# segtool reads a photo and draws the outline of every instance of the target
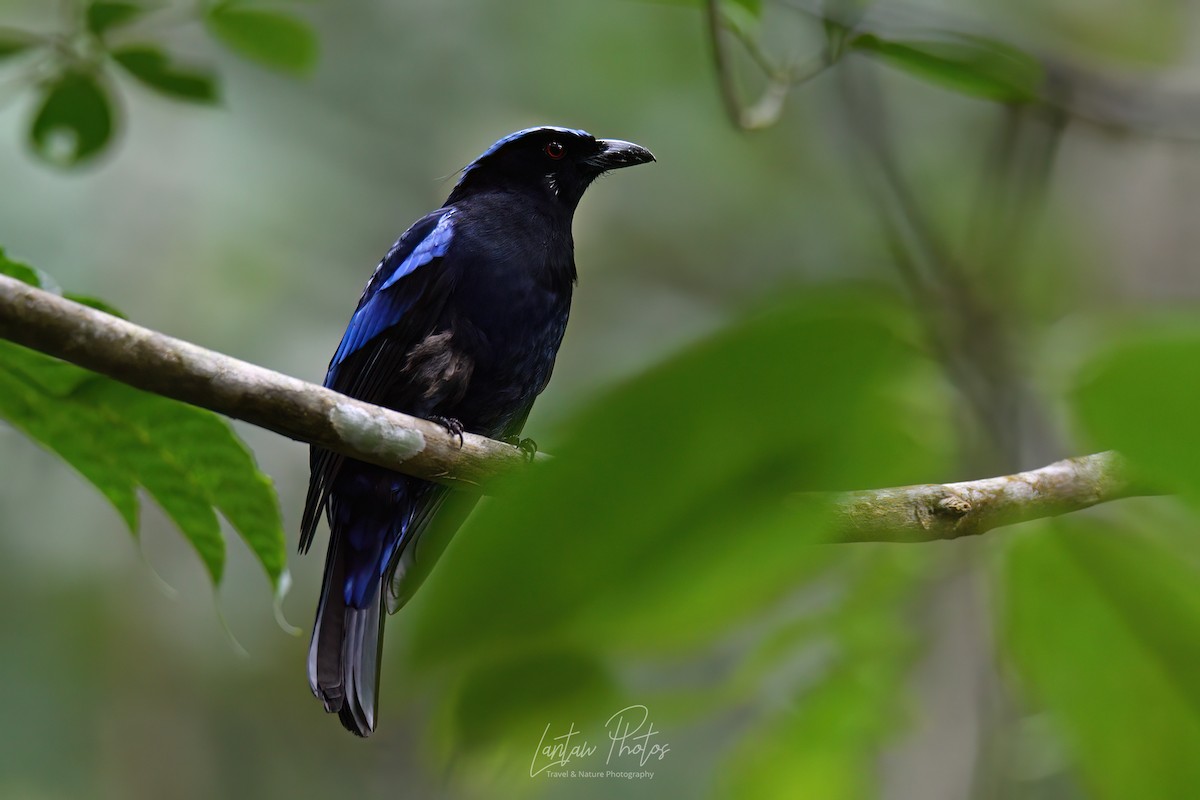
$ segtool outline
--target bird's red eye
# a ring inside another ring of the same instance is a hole
[[[545,146],[544,151],[551,159],[558,160],[562,158],[565,154],[565,147],[560,143],[556,141],[552,141]]]

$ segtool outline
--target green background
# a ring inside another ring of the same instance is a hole
[[[218,76],[216,109],[169,100],[124,72],[109,71],[115,141],[75,170],[46,165],[28,141],[43,96],[25,60],[0,61],[0,245],[72,292],[105,298],[139,324],[317,383],[373,265],[410,222],[443,201],[458,170],[499,136],[530,125],[563,124],[650,147],[659,162],[600,181],[583,201],[574,225],[580,285],[553,381],[526,429],[556,461],[482,506],[409,607],[389,622],[379,731],[366,743],[352,738],[310,698],[304,674],[307,636],[288,636],[272,614],[272,587],[252,553],[232,536],[219,586],[155,502],[144,502],[137,540],[99,491],[15,429],[0,429],[0,797],[598,797],[1181,798],[1200,789],[1200,526],[1193,511],[1200,477],[1197,227],[1199,118],[1187,93],[1199,62],[1196,10],[1184,2],[877,4],[866,19],[878,37],[790,96],[778,125],[746,135],[724,117],[702,10],[696,2],[350,2],[236,4],[301,17],[316,31],[320,58],[275,29],[249,37],[262,65],[246,61],[245,21],[147,28],[145,39]],[[1030,523],[968,541],[909,546],[820,546],[825,519],[795,493],[982,478],[1117,446],[1146,477],[1181,498],[1128,500],[1055,522]],[[529,766],[544,730],[579,729],[605,753],[604,720],[628,704],[645,704],[668,754],[647,764],[653,780],[530,778]],[[307,628],[320,584],[322,541],[308,558],[290,557],[308,476],[305,446],[236,423],[279,495],[293,583],[282,613]],[[728,12],[779,61],[819,52],[823,28],[787,4],[745,2]],[[1107,81],[1066,110],[1070,123],[1054,138],[1062,108],[1019,109],[1061,63]],[[910,221],[891,237],[897,204],[870,141],[889,153],[943,253],[930,255]],[[0,0],[0,25],[43,32],[65,30],[70,3]],[[922,291],[905,282],[898,253],[925,265]],[[748,97],[761,82],[749,58],[733,46]],[[949,370],[932,340],[961,347],[966,364]],[[949,33],[991,36],[1022,51],[954,39]],[[208,99],[207,83],[173,83],[177,93]],[[1091,125],[1097,107],[1130,124]]]

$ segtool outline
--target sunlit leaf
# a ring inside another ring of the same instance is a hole
[[[98,35],[102,35],[111,28],[119,26],[129,22],[151,9],[147,7],[128,2],[93,2],[87,8],[86,17],[88,29]]]
[[[1024,103],[1038,100],[1045,76],[1043,66],[1030,55],[1003,42],[972,36],[958,35],[926,40],[892,40],[868,33],[853,36],[848,43],[849,48],[872,55],[895,67],[963,94],[1005,102]]]
[[[1157,541],[1090,520],[1062,518],[1013,541],[1004,562],[1002,603],[1004,630],[1014,664],[1032,699],[1046,707],[1053,715],[1092,797],[1118,800],[1130,797],[1179,797],[1189,795],[1200,782],[1200,641],[1193,633],[1200,629],[1200,573]]]
[[[1072,399],[1077,419],[1094,446],[1120,450],[1143,476],[1159,485],[1200,501],[1200,329],[1188,327],[1135,334],[1097,354],[1081,371]]]
[[[205,18],[210,32],[232,51],[266,66],[292,73],[307,73],[316,64],[318,50],[317,39],[311,28],[298,18],[276,12],[243,7],[227,3],[221,3],[214,7]]]
[[[42,102],[31,127],[30,136],[36,153],[46,161],[62,166],[73,166],[97,156],[108,143],[113,133],[113,108],[107,92],[94,74],[71,70],[46,87]]]
[[[157,47],[142,45],[121,48],[112,52],[112,57],[133,76],[146,85],[174,98],[210,104],[216,100],[216,87],[215,78],[211,73],[178,67],[172,64],[167,54]]]

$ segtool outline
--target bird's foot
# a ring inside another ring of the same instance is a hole
[[[465,429],[463,423],[459,420],[455,418],[439,416],[431,416],[428,420],[443,427],[452,436],[457,437],[460,450],[464,443],[464,433]]]
[[[538,450],[536,442],[530,438],[522,438],[518,435],[510,435],[512,436],[503,437],[500,441],[516,447],[522,451],[528,461],[532,462]]]

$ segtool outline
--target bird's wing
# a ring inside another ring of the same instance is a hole
[[[380,263],[366,286],[339,346],[328,367],[324,385],[346,395],[368,402],[377,402],[389,386],[389,381],[401,368],[408,349],[431,332],[457,276],[443,261],[454,236],[454,208],[445,207],[421,219],[400,237]],[[310,452],[311,477],[301,528],[300,550],[305,553],[311,545],[320,516],[327,503],[332,482],[344,458],[323,448],[313,447]]]
[[[408,328],[418,327],[445,298],[427,298],[431,285],[446,277],[445,272],[430,267],[441,262],[449,247],[454,233],[454,209],[442,208],[418,221],[400,237],[381,261],[368,283],[329,366],[323,385],[366,401],[371,398],[353,390],[362,388],[364,373],[374,371],[374,362],[363,363],[362,355],[377,348],[376,338],[384,331],[402,324]],[[357,370],[347,362],[356,362]],[[424,309],[416,307],[423,302]],[[408,339],[403,336],[390,338]]]

